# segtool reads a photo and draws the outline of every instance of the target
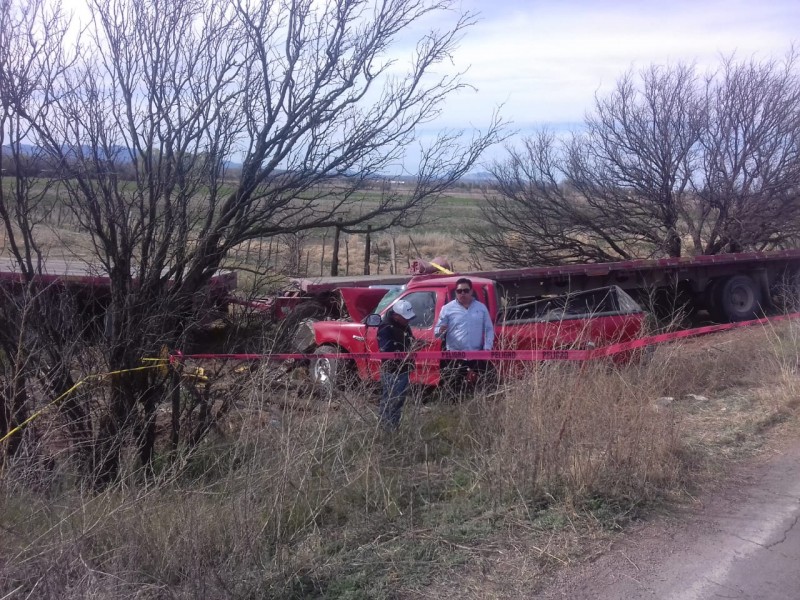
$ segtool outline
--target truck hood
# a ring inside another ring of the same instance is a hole
[[[339,290],[348,313],[353,321],[360,322],[377,307],[380,301],[387,292],[387,289],[373,288],[340,288]]]

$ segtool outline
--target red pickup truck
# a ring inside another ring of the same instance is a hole
[[[490,279],[471,277],[475,297],[487,307],[495,325],[495,349],[580,349],[600,346],[636,338],[642,330],[645,314],[637,303],[619,287],[612,286],[507,306],[499,295],[495,282]],[[395,301],[402,299],[412,303],[416,316],[411,325],[415,338],[423,342],[422,350],[441,351],[441,340],[435,337],[434,328],[442,307],[455,297],[456,282],[460,276],[423,276],[414,278],[405,286],[391,290],[364,288],[343,288],[339,290],[350,319],[309,322],[313,330],[313,351],[317,354],[378,352],[377,328],[365,324],[369,313],[384,314]],[[341,380],[343,368],[355,373],[363,380],[378,380],[380,376],[380,359],[338,360],[321,357],[310,362],[309,371],[313,381],[320,386],[332,386]],[[440,382],[439,360],[418,359],[411,377],[412,383],[434,386]]]

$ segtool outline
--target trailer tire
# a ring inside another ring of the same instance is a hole
[[[761,310],[762,304],[762,290],[756,281],[748,275],[735,275],[715,283],[714,291],[714,300],[713,304],[714,316],[716,320],[731,322],[743,321],[757,318]]]

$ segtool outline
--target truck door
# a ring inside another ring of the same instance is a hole
[[[414,337],[424,343],[419,350],[440,350],[441,341],[434,337],[434,325],[443,303],[443,294],[438,294],[432,290],[413,291],[398,297],[411,303],[416,316],[410,324]],[[429,385],[438,384],[439,370],[439,360],[418,360],[411,375],[411,382]],[[368,352],[378,352],[379,348],[377,340],[377,328],[371,327],[367,331],[366,343]],[[369,360],[371,376],[376,379],[380,377],[379,372],[380,360]],[[382,312],[384,317],[391,306]]]

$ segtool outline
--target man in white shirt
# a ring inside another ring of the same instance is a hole
[[[456,298],[443,307],[435,328],[435,335],[443,340],[443,350],[456,351],[492,350],[494,338],[494,329],[488,309],[473,296],[472,282],[467,278],[460,278],[456,283]],[[470,379],[486,369],[486,361],[442,361],[442,378],[462,391],[464,384],[469,383]]]
[[[443,307],[436,325],[435,336],[446,339],[446,349],[456,351],[485,350],[491,350],[494,338],[494,329],[488,310],[484,304],[474,298],[471,280],[461,277],[456,283],[456,299],[448,303]]]

